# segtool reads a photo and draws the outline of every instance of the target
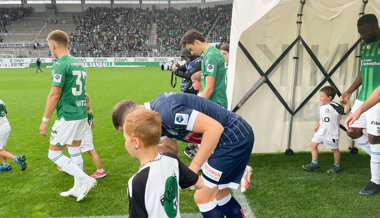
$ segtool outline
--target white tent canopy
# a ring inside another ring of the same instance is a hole
[[[268,79],[240,108],[237,113],[243,116],[251,125],[255,133],[255,141],[254,152],[284,152],[289,147],[296,151],[310,150],[309,145],[314,133],[313,128],[319,117],[319,111],[318,88],[327,85],[334,84],[342,94],[352,84],[358,73],[358,46],[354,46],[359,39],[356,24],[361,12],[375,14],[380,21],[380,0],[370,0],[366,1],[356,0],[237,0],[233,5],[227,92],[230,109],[234,109],[239,102],[259,79]],[[295,44],[272,71],[267,72],[289,45],[297,39],[298,35],[303,38],[305,44],[297,40]],[[346,149],[353,143],[341,129],[340,149]],[[351,48],[355,48],[342,63],[338,63]],[[330,81],[323,83],[328,73],[332,73]],[[292,118],[289,112],[293,112],[299,108]],[[259,74],[267,73],[266,78]],[[334,100],[339,103],[338,95]],[[351,105],[356,97],[352,96]],[[342,124],[346,116],[342,116]],[[323,69],[318,68],[318,62]]]

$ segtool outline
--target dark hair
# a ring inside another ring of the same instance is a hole
[[[225,44],[220,46],[220,50],[227,51],[229,54],[229,44]]]
[[[119,127],[123,127],[125,117],[130,113],[136,110],[136,109],[138,105],[137,103],[131,100],[123,100],[125,101],[121,101],[115,105],[115,106],[112,113],[112,121],[115,128],[118,129]]]
[[[377,24],[378,22],[377,17],[373,14],[366,14],[364,15],[358,19],[357,26],[361,26],[365,24],[373,24],[373,23]]]
[[[321,87],[320,92],[321,92],[325,93],[328,97],[332,97],[333,100],[336,94],[336,89],[334,87],[330,86],[326,86],[322,88]]]
[[[186,44],[194,44],[194,40],[198,40],[202,42],[205,42],[205,39],[200,32],[194,29],[190,29],[184,34],[181,40],[181,44],[182,42],[183,46],[186,46]]]

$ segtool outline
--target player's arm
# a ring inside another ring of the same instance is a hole
[[[348,126],[351,125],[360,117],[360,115],[363,113],[373,106],[379,102],[380,102],[380,86],[375,89],[364,103],[353,113],[352,113],[347,117],[345,122],[344,125],[347,129],[348,131],[352,131],[352,129]]]
[[[62,87],[52,86],[50,93],[48,97],[44,113],[43,117],[46,118],[50,118],[51,115],[55,109],[58,103],[62,91]],[[40,127],[40,134],[43,136],[47,136],[46,132],[46,128],[48,124],[48,122],[46,121],[42,121]]]
[[[342,94],[340,98],[340,102],[344,104],[347,104],[349,100],[350,99],[352,94],[361,84],[362,83],[361,72],[359,72],[355,80],[347,90],[343,93]]]
[[[208,116],[202,113],[198,112],[193,126],[192,131],[198,133],[202,133],[202,139],[200,147],[189,167],[193,172],[197,173],[201,167],[207,160],[211,155],[215,149],[224,130],[224,128],[219,122]]]
[[[349,101],[348,100],[344,106],[344,113],[347,114],[350,112],[351,108]]]
[[[205,87],[206,88],[202,89],[202,94],[201,96],[207,99],[210,99],[211,96],[214,91],[215,81],[215,77],[213,76],[206,75],[205,78]]]
[[[166,137],[160,141],[162,141],[162,144],[159,144],[158,147],[158,151],[162,153],[167,152],[171,153],[175,155],[179,154],[178,153],[178,148],[177,141],[173,139]]]

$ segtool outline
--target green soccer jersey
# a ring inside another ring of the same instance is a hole
[[[226,75],[225,60],[223,56],[219,50],[212,46],[210,46],[206,51],[203,58],[201,71],[202,73],[201,80],[202,84],[202,88],[206,87],[205,76],[214,76],[215,78],[214,90],[210,97],[210,100],[215,103],[218,104],[224,108],[227,108],[226,84]]]
[[[62,90],[60,98],[56,108],[57,112],[57,118],[60,119],[63,117],[66,121],[73,120],[78,120],[83,119],[87,117],[86,100],[85,96],[86,86],[86,73],[85,69],[78,60],[77,60],[72,56],[64,55],[53,65],[52,70],[52,86],[62,87]]]
[[[370,43],[362,42],[360,49],[361,54],[360,58],[361,74],[362,79],[361,88],[358,97],[359,100],[364,102],[369,96],[375,88],[376,89],[380,84],[380,40]]]

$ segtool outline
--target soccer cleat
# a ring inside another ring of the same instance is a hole
[[[70,197],[68,196],[78,197],[78,188],[74,188],[74,187],[69,190],[64,192],[62,192],[59,194],[63,197]]]
[[[20,166],[21,170],[25,170],[27,166],[26,159],[25,155],[20,155],[22,156],[15,156],[15,158],[14,159],[16,163]]]
[[[247,165],[244,172],[243,177],[242,177],[240,185],[241,185],[241,192],[243,192],[244,193],[248,188],[250,184],[250,180],[252,172],[252,168],[251,167]]]
[[[196,154],[198,149],[197,146],[192,143],[190,143],[185,147],[184,154],[187,156],[192,159],[194,158]]]
[[[316,171],[320,169],[319,164],[310,163],[302,166],[303,168],[304,169],[308,171]]]
[[[64,170],[60,167],[57,165],[57,169],[60,171],[64,172]]]
[[[0,167],[0,171],[8,171],[12,169],[9,163],[5,164],[1,164]]]
[[[92,188],[96,186],[97,182],[96,179],[93,178],[86,175],[81,179],[79,186],[79,191],[77,199],[77,201],[80,201],[84,199]]]
[[[377,184],[372,182],[371,180],[360,192],[359,190],[359,195],[371,195],[375,194],[380,191],[380,185]]]
[[[97,178],[101,178],[106,176],[107,175],[105,171],[103,169],[103,172],[100,172],[96,171],[93,175],[92,173],[91,177],[96,179]]]
[[[334,165],[335,166],[332,166],[328,171],[327,169],[327,173],[338,173],[343,171],[342,167],[338,167]]]

